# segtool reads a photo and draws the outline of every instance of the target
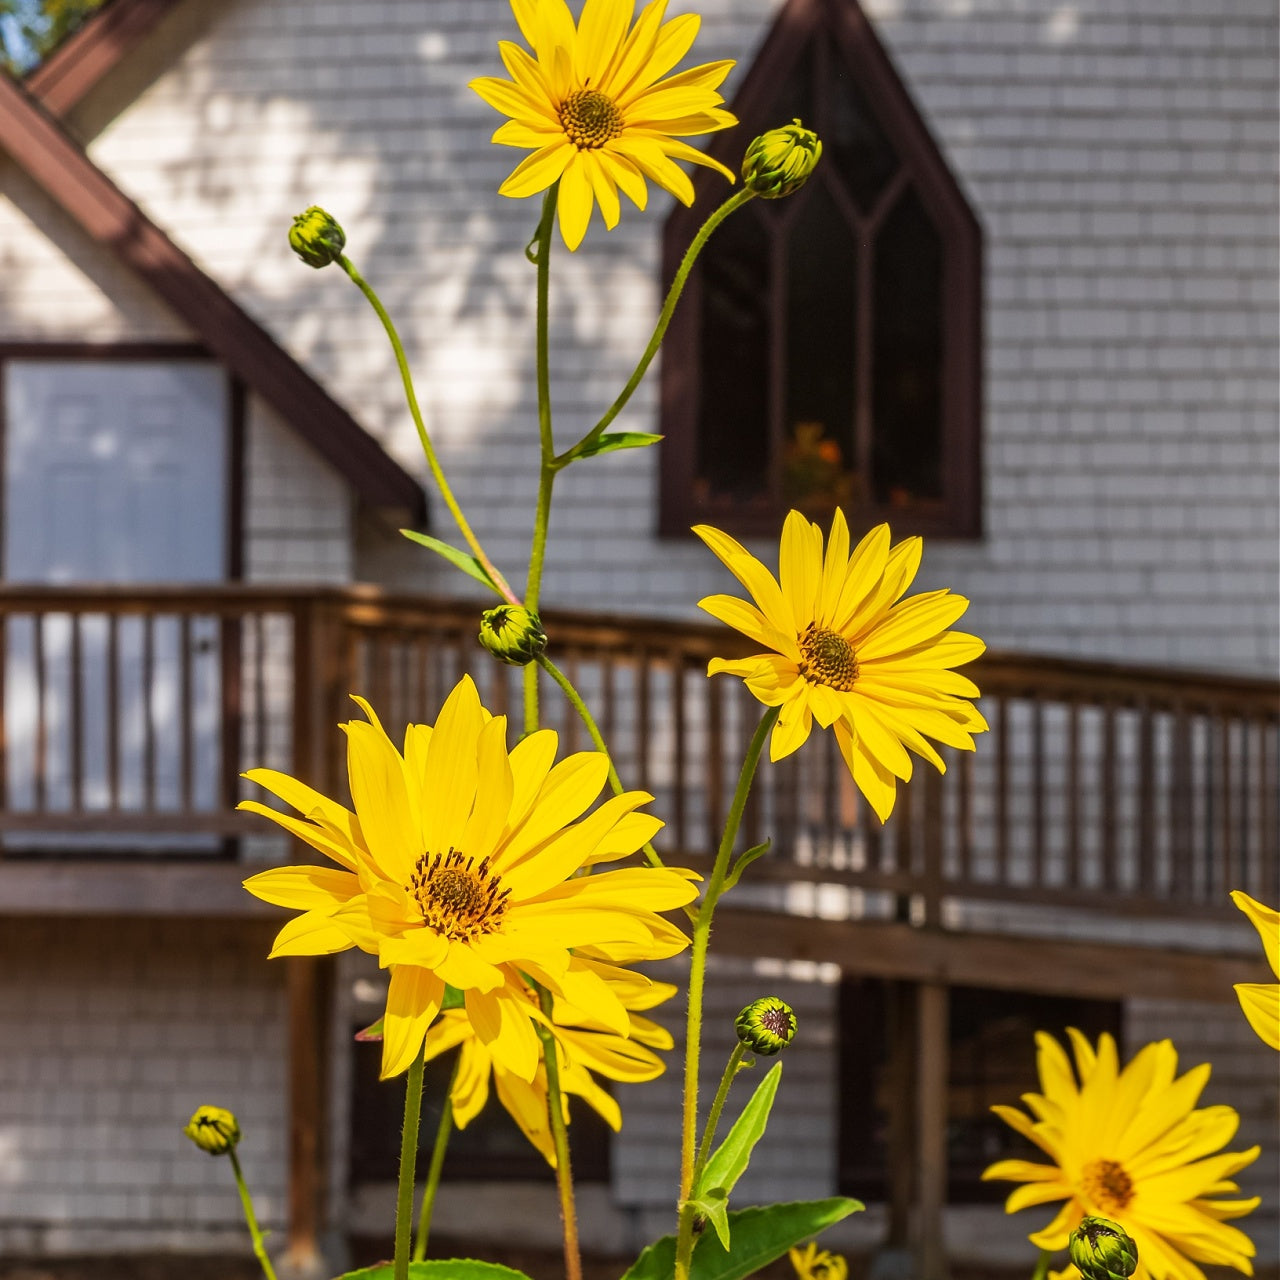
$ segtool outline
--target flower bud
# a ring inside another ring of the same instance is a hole
[[[478,641],[496,658],[511,665],[525,666],[546,650],[547,637],[536,614],[520,606],[504,605],[484,611]]]
[[[791,1042],[796,1030],[796,1018],[791,1008],[777,996],[759,998],[741,1011],[734,1022],[739,1041],[761,1056],[774,1056]]]
[[[803,186],[812,173],[822,154],[822,143],[813,131],[803,128],[798,118],[792,124],[768,131],[754,139],[748,147],[743,160],[742,175],[745,186],[761,198],[772,199],[788,196]]]
[[[240,1142],[241,1134],[236,1118],[231,1111],[218,1107],[205,1105],[198,1108],[182,1132],[209,1155],[217,1156],[227,1154]]]
[[[1138,1261],[1138,1251],[1133,1241],[1119,1224],[1101,1217],[1085,1217],[1070,1236],[1068,1248],[1071,1261],[1085,1280],[1126,1280],[1134,1274]]]
[[[345,245],[345,233],[333,217],[319,206],[310,206],[303,213],[296,216],[288,233],[289,245],[304,262],[314,268],[326,267],[340,256]]]

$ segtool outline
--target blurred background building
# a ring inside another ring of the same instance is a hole
[[[715,236],[683,301],[661,366],[618,421],[665,441],[576,465],[559,480],[544,594],[554,644],[616,733],[623,780],[655,791],[668,849],[694,860],[710,851],[753,712],[738,690],[701,674],[735,640],[698,622],[697,599],[728,584],[688,524],[714,522],[769,561],[787,508],[927,535],[920,587],[950,586],[973,599],[964,623],[995,650],[977,672],[991,726],[974,759],[912,784],[885,832],[861,807],[824,741],[769,773],[749,825],[775,846],[719,933],[711,1072],[738,1006],[767,986],[796,1004],[802,1029],[750,1194],[773,1199],[851,1193],[875,1203],[836,1242],[914,1247],[921,1280],[942,1276],[945,1257],[1021,1262],[1037,1212],[1006,1220],[980,1169],[1015,1145],[986,1109],[1033,1086],[1033,1031],[1112,1030],[1130,1051],[1167,1034],[1190,1064],[1215,1063],[1206,1101],[1232,1103],[1265,1153],[1241,1180],[1265,1205],[1246,1227],[1274,1263],[1277,1171],[1275,1058],[1251,1036],[1229,988],[1260,970],[1255,938],[1226,902],[1232,887],[1278,900],[1277,10],[1267,0],[706,0],[695,60],[738,59],[725,92],[744,123],[709,148],[733,168],[752,135],[798,115],[825,138],[824,164],[800,197],[742,211]],[[459,670],[475,669],[496,706],[513,691],[475,644],[475,584],[398,535],[405,524],[454,536],[431,494],[391,353],[372,312],[340,273],[305,271],[284,241],[291,216],[317,202],[346,226],[349,252],[401,325],[428,423],[463,505],[497,563],[521,573],[534,504],[533,273],[523,255],[538,207],[495,194],[519,153],[488,145],[498,120],[465,83],[500,71],[496,42],[516,32],[502,0],[110,0],[24,77],[0,80],[0,410],[3,420],[3,805],[0,873],[0,1254],[238,1247],[238,1207],[215,1167],[185,1148],[178,1129],[199,1102],[234,1108],[265,1214],[305,1252],[386,1231],[399,1103],[351,1032],[377,1015],[381,977],[357,961],[267,964],[272,915],[237,888],[247,866],[291,852],[235,809],[241,768],[266,762],[341,789],[337,721],[359,689],[395,721],[431,717]],[[553,392],[561,439],[576,439],[610,403],[645,345],[675,261],[728,185],[702,173],[691,212],[651,187],[650,207],[553,262]],[[628,1122],[616,1137],[575,1122],[589,1247],[624,1255],[669,1224],[674,1183],[676,1071],[620,1095]],[[457,1142],[440,1216],[459,1234],[554,1244],[558,1231],[547,1173],[496,1116]]]

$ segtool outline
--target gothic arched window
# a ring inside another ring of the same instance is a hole
[[[663,357],[661,531],[676,534],[703,520],[744,535],[776,533],[781,515],[794,505],[819,520],[840,504],[856,526],[890,518],[895,531],[970,537],[980,534],[981,234],[979,224],[856,0],[788,0],[732,105],[741,126],[716,136],[710,151],[733,168],[751,137],[796,118],[819,133],[824,155],[810,182],[796,195],[776,201],[753,200],[722,224],[703,251],[669,331]],[[664,229],[664,270],[669,281],[718,192],[714,175],[702,169],[694,208],[677,207]]]

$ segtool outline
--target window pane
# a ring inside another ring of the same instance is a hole
[[[861,211],[867,212],[899,166],[896,153],[851,77],[838,52],[833,48],[829,59],[832,81],[826,98],[827,116],[821,132],[824,154]]]
[[[784,499],[815,513],[854,499],[854,414],[856,262],[853,234],[824,184],[816,183],[803,195],[804,204],[795,223],[788,229],[787,258],[785,423],[788,436],[782,478]]]
[[[770,240],[754,210],[749,207],[728,219],[710,240],[701,258],[703,301],[701,320],[702,385],[698,427],[697,498],[728,497],[743,501],[768,494],[769,423],[769,322]]]
[[[942,245],[913,188],[898,203],[881,230],[875,245],[873,353],[873,493],[878,503],[897,507],[941,498]]]

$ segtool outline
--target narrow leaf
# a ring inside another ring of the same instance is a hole
[[[707,1188],[722,1188],[727,1196],[748,1166],[752,1150],[764,1132],[780,1081],[782,1063],[778,1061],[760,1081],[755,1091],[721,1145],[711,1156],[704,1170],[695,1194],[704,1195]]]
[[[409,1269],[410,1280],[531,1280],[525,1273],[500,1265],[476,1260],[462,1259],[434,1260],[410,1262]],[[344,1273],[335,1280],[394,1280],[394,1263],[387,1262],[372,1267]]]
[[[645,447],[657,443],[663,439],[662,435],[638,432],[608,432],[600,436],[576,453],[575,458],[585,458],[629,448]]]
[[[727,1214],[727,1193],[723,1187],[714,1187],[690,1202],[693,1208],[705,1219],[711,1223],[721,1244],[726,1251],[730,1248],[730,1232]]]
[[[748,1208],[727,1214],[733,1242],[732,1250],[726,1250],[714,1233],[704,1233],[694,1247],[690,1280],[741,1280],[785,1254],[789,1249],[864,1207],[860,1202],[837,1196],[831,1199]],[[672,1280],[675,1260],[675,1236],[666,1236],[645,1249],[621,1280]]]
[[[500,595],[500,591],[488,573],[475,557],[438,539],[413,530],[401,529],[403,536],[435,552],[468,575]]]
[[[743,872],[756,860],[768,852],[771,846],[771,838],[743,852],[734,864],[725,881],[722,892],[726,892],[737,884]]]
[[[354,1039],[358,1042],[379,1042],[383,1039],[384,1029],[384,1017],[379,1017],[376,1021],[356,1033]]]

